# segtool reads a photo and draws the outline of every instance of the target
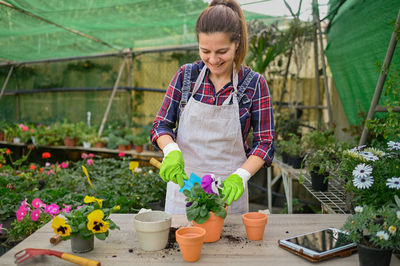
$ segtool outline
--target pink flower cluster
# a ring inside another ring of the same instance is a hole
[[[19,208],[16,213],[17,219],[18,222],[22,221],[26,216],[30,214],[32,221],[38,221],[39,218],[42,213],[48,213],[54,217],[58,215],[60,213],[60,209],[58,205],[54,203],[53,203],[49,205],[44,204],[39,198],[35,198],[32,202],[31,206],[27,203],[27,199],[21,202],[21,204]],[[63,207],[62,211],[67,213],[71,210],[71,205],[67,205],[63,204],[64,208]],[[33,209],[30,208],[32,207]]]
[[[28,131],[29,130],[28,126],[26,126],[23,124],[19,124],[20,129],[21,127],[22,132]]]
[[[94,165],[94,162],[92,158],[94,158],[95,155],[93,153],[85,154],[87,153],[82,153],[81,158],[85,160],[87,160],[87,164],[90,165]]]
[[[58,164],[58,167],[61,168],[65,169],[68,168],[69,164],[68,162],[63,162],[60,164]]]

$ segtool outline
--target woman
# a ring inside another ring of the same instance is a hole
[[[261,75],[242,65],[247,51],[247,35],[245,19],[238,3],[233,0],[214,0],[200,15],[196,24],[196,30],[201,61],[182,66],[173,77],[152,128],[151,137],[153,144],[163,150],[164,158],[159,174],[168,184],[165,211],[175,214],[185,214],[185,196],[178,190],[191,173],[201,176],[212,173],[224,180],[223,195],[231,213],[244,213],[248,211],[248,195],[247,182],[262,166],[271,164],[274,152],[273,143],[274,137],[272,105],[266,81]],[[252,149],[245,142],[252,126],[254,139]]]

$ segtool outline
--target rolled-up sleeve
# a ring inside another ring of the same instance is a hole
[[[164,99],[157,115],[153,123],[150,137],[152,142],[155,147],[159,148],[156,141],[160,136],[165,135],[169,135],[175,140],[176,136],[174,131],[179,114],[179,107],[182,93],[183,77],[184,70],[185,66],[182,66],[176,73],[170,83],[166,92]]]
[[[250,155],[254,155],[260,157],[266,161],[266,165],[270,166],[272,162],[274,154],[274,140],[275,136],[272,103],[267,83],[262,75],[257,76],[259,80],[257,83],[254,93],[255,93],[252,101],[251,116],[252,117],[251,121],[253,129],[253,146],[249,154]]]

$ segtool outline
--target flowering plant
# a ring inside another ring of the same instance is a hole
[[[11,229],[9,230],[9,234],[11,239],[17,241],[26,238],[52,219],[52,217],[59,213],[59,206],[55,203],[48,205],[44,204],[39,198],[35,198],[30,205],[27,199],[21,202],[21,204],[16,213],[17,218],[11,225]]]
[[[84,239],[90,239],[93,235],[100,240],[105,240],[109,234],[109,230],[119,229],[119,226],[114,223],[109,217],[111,213],[120,209],[120,207],[116,206],[112,208],[103,208],[103,200],[90,196],[86,196],[83,201],[88,205],[79,206],[73,211],[63,213],[64,218],[57,216],[53,218],[52,227],[56,234],[61,235],[63,240],[66,240],[79,234]]]
[[[358,205],[369,205],[376,208],[381,206],[391,201],[395,195],[399,195],[400,189],[400,142],[388,141],[386,149],[379,149],[371,147],[367,147],[363,146],[344,151],[343,156],[338,168],[338,175],[344,180],[346,190],[351,194],[353,206]]]
[[[225,208],[225,204],[222,199],[222,184],[221,180],[213,175],[206,175],[201,178],[201,183],[194,183],[190,190],[186,189],[184,190],[184,194],[186,197],[185,201],[187,202],[186,207],[186,211],[187,219],[190,221],[194,220],[197,224],[202,224],[207,221],[210,216],[210,212],[212,212],[216,215],[224,219],[226,217],[227,213]]]
[[[343,229],[349,233],[347,237],[355,243],[382,249],[396,249],[400,248],[400,199],[395,195],[396,203],[398,204],[389,203],[377,209],[367,205],[355,207],[355,214],[350,215],[343,226]]]

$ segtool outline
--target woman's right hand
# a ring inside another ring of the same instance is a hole
[[[166,182],[172,181],[173,182],[177,184],[182,188],[184,185],[184,180],[187,180],[188,178],[184,171],[184,162],[182,154],[183,153],[179,150],[174,150],[170,152],[164,157],[160,170],[160,173],[159,173],[162,179]]]

